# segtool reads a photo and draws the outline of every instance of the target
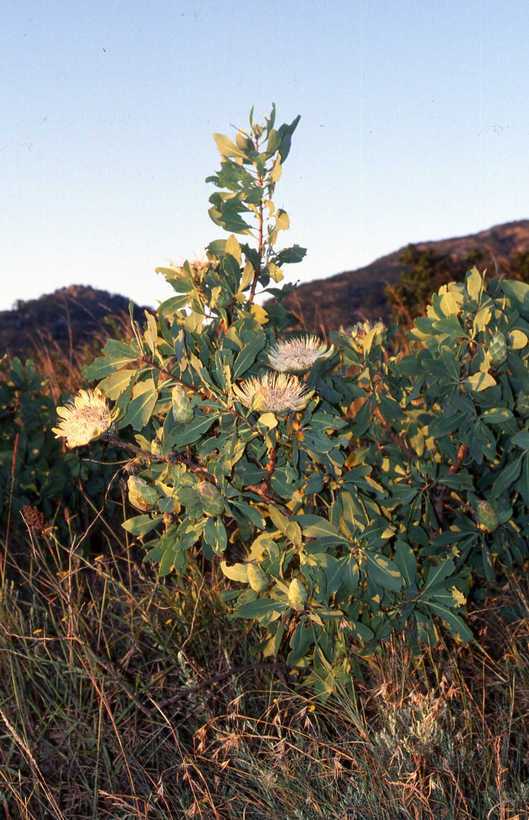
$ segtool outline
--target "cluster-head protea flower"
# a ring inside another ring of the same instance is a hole
[[[304,409],[313,392],[300,382],[296,376],[279,373],[268,373],[262,376],[249,378],[234,387],[234,392],[243,405],[250,409],[261,413],[270,412],[279,414],[297,411]]]
[[[278,341],[268,354],[268,362],[271,368],[279,372],[301,373],[311,368],[317,360],[331,356],[333,348],[323,342],[315,335],[306,335]]]
[[[80,390],[73,400],[66,405],[57,408],[57,414],[60,418],[59,426],[52,429],[58,439],[64,437],[69,448],[86,445],[91,441],[96,439],[109,430],[114,420],[113,414],[102,392],[97,390]]]

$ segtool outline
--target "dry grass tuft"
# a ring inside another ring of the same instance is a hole
[[[80,537],[64,547],[50,533],[28,528],[28,556],[23,568],[10,565],[0,602],[0,802],[6,818],[149,818],[307,818],[388,818],[524,818],[529,800],[529,663],[528,589],[516,586],[507,621],[501,599],[473,616],[483,647],[445,647],[414,659],[401,641],[394,640],[383,653],[360,665],[361,677],[323,705],[298,688],[282,666],[258,661],[254,637],[242,624],[227,619],[219,602],[219,579],[199,574],[184,585],[158,580],[111,531],[101,556],[86,557]]]

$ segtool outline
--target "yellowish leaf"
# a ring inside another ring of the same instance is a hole
[[[251,312],[253,316],[260,325],[265,325],[269,320],[268,314],[266,310],[261,306],[257,304],[252,304],[251,308]]]
[[[524,348],[527,345],[528,339],[527,335],[521,330],[515,329],[509,335],[509,341],[512,349],[517,350]]]
[[[488,388],[496,385],[496,382],[493,376],[489,373],[479,371],[468,378],[467,381],[473,391],[479,392]]]
[[[276,228],[279,230],[287,230],[290,226],[289,216],[286,211],[280,210],[277,217],[276,222]]]
[[[474,319],[474,329],[477,333],[485,330],[489,323],[492,315],[491,311],[489,307],[482,307],[477,313]]]
[[[292,579],[288,588],[288,600],[291,607],[297,610],[303,609],[307,598],[307,593],[303,584],[297,579]]]
[[[467,277],[466,284],[467,293],[471,299],[478,300],[483,287],[483,279],[477,268],[473,267]]]
[[[224,575],[231,580],[243,583],[248,583],[248,578],[247,565],[242,563],[237,563],[230,565],[223,561],[221,561],[220,566]]]
[[[274,413],[268,412],[260,415],[259,419],[259,423],[265,426],[270,429],[274,429],[277,425],[278,421]]]
[[[224,157],[233,157],[244,158],[245,156],[243,151],[225,135],[218,133],[214,133],[213,136],[220,154]]]
[[[226,241],[225,248],[225,253],[230,255],[234,257],[239,264],[241,261],[241,250],[239,242],[233,234],[231,234]]]
[[[282,271],[274,262],[269,262],[267,266],[267,270],[273,280],[277,283],[281,282],[284,276]]]
[[[241,292],[242,291],[249,287],[253,279],[255,271],[251,263],[247,261],[244,267],[239,288]]]
[[[464,594],[456,587],[452,585],[451,590],[452,597],[455,603],[458,607],[466,605],[466,598]]]
[[[463,297],[458,291],[447,291],[441,294],[440,297],[441,308],[445,316],[448,317],[453,315],[457,315],[460,311]]]
[[[275,161],[274,165],[271,172],[271,179],[275,184],[280,179],[282,171],[281,161],[279,155]]]

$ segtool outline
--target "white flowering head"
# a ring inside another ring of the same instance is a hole
[[[97,390],[80,390],[73,400],[66,405],[57,408],[57,414],[60,420],[59,426],[52,429],[58,439],[64,437],[69,448],[85,445],[99,437],[109,430],[114,420],[114,416],[102,392]]]
[[[307,389],[296,376],[279,373],[267,373],[260,377],[253,377],[245,380],[240,384],[234,386],[234,392],[241,403],[249,409],[262,413],[269,412],[279,414],[303,410],[314,391]]]
[[[305,335],[280,341],[269,351],[268,360],[270,367],[279,372],[301,373],[311,368],[317,360],[329,357],[333,351],[333,347],[326,344],[314,335]]]

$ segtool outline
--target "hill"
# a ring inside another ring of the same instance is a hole
[[[95,337],[110,328],[111,324],[128,315],[129,300],[125,297],[83,285],[72,285],[42,296],[37,299],[17,302],[13,310],[0,311],[0,353],[8,352],[15,355],[30,356],[43,345],[58,347],[66,353],[94,341]],[[140,320],[143,316],[142,310],[134,304],[135,318]]]
[[[487,268],[491,274],[516,275],[517,260],[526,253],[529,267],[529,220],[520,220],[495,226],[475,234],[435,241],[425,241],[401,248],[363,267],[299,285],[286,298],[284,303],[295,316],[301,326],[312,330],[333,329],[351,324],[361,319],[384,317],[388,315],[388,302],[385,290],[388,285],[395,286],[410,272],[410,265],[405,261],[411,248],[417,253],[428,253],[431,263],[425,271],[448,271],[452,279],[454,267],[477,255],[479,268]],[[57,347],[67,353],[93,341],[96,335],[107,332],[120,318],[128,315],[129,299],[87,286],[73,285],[35,299],[17,302],[13,310],[0,311],[0,354],[5,352],[25,356],[31,355],[43,345]],[[432,277],[425,285],[429,294],[441,283]],[[143,319],[143,308],[133,305],[135,319]]]
[[[335,329],[342,325],[347,326],[361,319],[384,317],[388,311],[388,304],[385,292],[386,285],[397,285],[407,268],[401,257],[410,246],[405,246],[361,268],[340,273],[328,278],[315,280],[299,286],[286,298],[284,303],[307,329]],[[436,258],[445,257],[447,264],[462,261],[479,253],[479,267],[486,268],[492,274],[511,275],[513,262],[520,255],[529,253],[529,220],[521,220],[498,225],[475,234],[441,240],[416,243],[413,247],[419,251],[431,252]],[[436,287],[432,281],[431,291]]]

